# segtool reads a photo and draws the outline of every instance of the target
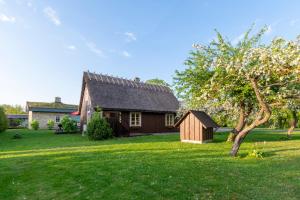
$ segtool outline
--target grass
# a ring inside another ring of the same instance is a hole
[[[0,134],[0,199],[89,199],[242,199],[300,199],[300,131],[295,133],[292,140],[284,140],[284,132],[277,132],[270,130],[261,130],[253,132],[242,145],[239,158],[232,158],[228,156],[231,145],[225,142],[227,133],[217,134],[213,143],[199,145],[195,144],[179,143],[179,135],[165,135],[145,136],[129,138],[118,138],[106,141],[91,141],[80,135],[56,135],[49,131],[10,130]],[[247,152],[254,148],[266,153],[263,159],[246,158]],[[11,139],[15,133],[19,133],[22,137],[21,139]]]

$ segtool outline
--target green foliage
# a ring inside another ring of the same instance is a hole
[[[39,128],[39,121],[35,120],[32,120],[31,124],[30,124],[33,130],[38,130]]]
[[[48,120],[47,125],[48,129],[51,130],[53,129],[55,124],[54,120]]]
[[[150,79],[146,81],[146,83],[151,84],[160,85],[168,87],[170,87],[170,85],[165,81],[161,79],[155,78],[154,79]]]
[[[251,34],[252,28],[247,31],[242,39],[237,44],[233,44],[217,31],[217,38],[207,45],[194,45],[195,49],[190,54],[185,63],[186,69],[182,71],[176,71],[174,79],[175,88],[177,95],[185,101],[188,108],[204,110],[211,114],[227,113],[234,120],[238,119],[238,112],[243,104],[247,113],[248,124],[254,124],[255,118],[259,114],[259,110],[263,108],[263,114],[268,115],[268,110],[260,103],[263,102],[269,107],[275,103],[287,104],[287,98],[292,99],[299,99],[300,93],[299,76],[296,75],[300,73],[300,39],[289,41],[279,38],[275,38],[270,44],[266,45],[259,42],[267,29],[265,27],[255,34]],[[258,98],[254,92],[254,87],[257,87],[263,99],[259,102]]]
[[[110,138],[114,135],[112,135],[112,130],[108,122],[103,118],[102,118],[99,110],[98,110],[94,112],[87,126],[87,134],[90,140],[101,140]]]
[[[22,120],[20,119],[9,119],[9,127],[12,128],[16,128],[20,126],[22,124]]]
[[[69,133],[77,132],[78,131],[77,124],[76,120],[75,120],[68,116],[64,116],[61,121],[61,124],[64,132]]]
[[[187,67],[183,72],[176,71],[174,79],[175,88],[178,96],[182,98],[190,109],[200,109],[212,114],[218,115],[222,112],[222,115],[231,115],[231,120],[236,120],[236,116],[241,104],[245,106],[246,110],[251,109],[255,103],[255,95],[248,80],[244,76],[240,76],[239,74],[229,70],[226,65],[237,64],[237,61],[241,62],[244,58],[244,53],[256,45],[261,36],[260,32],[256,35],[249,37],[250,29],[244,36],[243,40],[234,46],[230,42],[226,41],[222,35],[217,31],[217,39],[212,41],[208,46],[195,45],[195,50],[191,52],[185,63]]]
[[[3,104],[2,107],[3,107],[6,114],[26,114],[26,112],[25,112],[23,107],[20,105],[11,105]]]
[[[0,133],[5,131],[8,127],[8,120],[4,111],[3,107],[0,106]]]

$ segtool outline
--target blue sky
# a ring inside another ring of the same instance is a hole
[[[234,43],[255,22],[257,30],[267,24],[269,28],[264,41],[269,41],[272,37],[279,36],[291,39],[300,34],[300,1],[296,0],[254,0],[242,1],[234,0],[220,1],[214,0],[192,1],[134,0],[80,1],[54,0],[50,1],[36,0],[0,0],[0,104],[20,104],[25,105],[25,101],[53,101],[55,96],[61,96],[63,102],[78,104],[81,86],[82,74],[84,70],[128,78],[139,77],[143,80],[154,78],[161,78],[172,84],[172,79],[175,70],[184,70],[183,63],[192,47],[193,43],[206,44],[215,37],[214,29],[218,30]]]

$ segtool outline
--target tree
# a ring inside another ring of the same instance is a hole
[[[230,41],[225,40],[223,36],[217,32],[217,39],[205,46],[196,45],[196,50],[191,52],[191,57],[187,59],[186,64],[188,67],[184,72],[176,72],[175,80],[176,90],[193,106],[212,112],[220,110],[231,113],[233,118],[239,119],[236,128],[234,141],[231,152],[231,156],[236,156],[243,141],[250,131],[268,121],[271,115],[271,106],[284,99],[293,99],[299,97],[299,90],[295,90],[295,85],[299,85],[300,73],[300,55],[299,38],[294,41],[289,41],[279,38],[274,39],[269,45],[260,44],[260,40],[267,28],[264,28],[256,34],[250,37],[251,29],[245,33],[244,38],[236,45],[232,45]]]
[[[287,104],[288,114],[289,124],[289,128],[287,132],[287,137],[290,138],[292,137],[292,134],[294,130],[297,126],[298,120],[298,113],[300,110],[300,99],[291,99],[293,100],[289,100]]]
[[[4,109],[6,114],[26,114],[26,113],[21,105],[10,105],[4,104],[2,105]]]
[[[0,105],[0,133],[5,131],[8,127],[8,120],[5,113],[4,112],[3,106],[2,108]]]
[[[292,134],[297,125],[298,119],[297,115],[297,111],[294,109],[292,110],[290,110],[290,128],[289,128],[287,133],[287,137],[290,138],[292,137]]]
[[[168,87],[170,87],[170,85],[165,81],[161,79],[155,78],[154,79],[150,79],[146,81],[146,83],[151,84],[160,85]]]

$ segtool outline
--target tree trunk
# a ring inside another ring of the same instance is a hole
[[[256,97],[260,107],[260,111],[259,112],[256,116],[255,120],[249,125],[243,128],[244,129],[240,131],[236,137],[230,153],[231,156],[236,156],[243,141],[249,132],[258,126],[263,124],[268,121],[271,115],[271,111],[268,105],[265,101],[258,88],[257,82],[258,81],[254,79],[250,79],[250,81],[256,95]]]
[[[246,135],[243,137],[241,135],[237,135],[235,138],[230,154],[230,155],[234,157],[238,155],[237,154],[242,143]]]
[[[290,138],[292,137],[292,133],[294,130],[297,124],[297,112],[294,110],[293,109],[291,116],[290,124],[290,128],[289,128],[287,133],[287,137]]]
[[[227,142],[232,142],[236,139],[235,138],[241,130],[242,130],[245,125],[245,110],[244,106],[241,106],[239,117],[239,118],[238,122],[236,126],[229,134],[227,140]]]

